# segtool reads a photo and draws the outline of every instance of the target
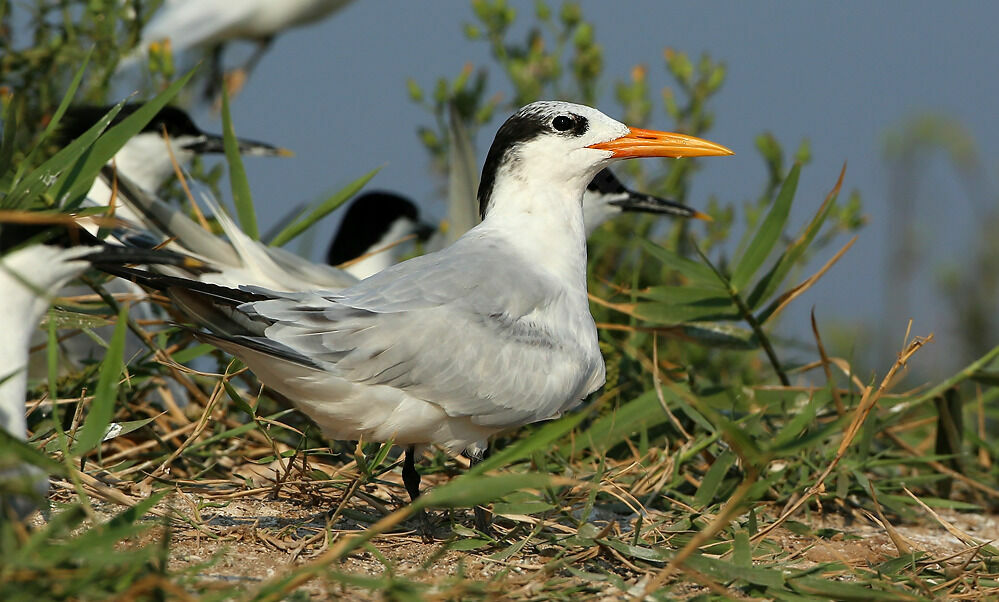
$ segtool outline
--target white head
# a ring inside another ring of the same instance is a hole
[[[516,189],[532,189],[565,194],[579,200],[587,185],[602,168],[619,159],[650,156],[668,157],[722,155],[733,154],[729,149],[713,143],[686,135],[631,128],[590,107],[559,101],[540,101],[525,106],[507,120],[498,131],[484,164],[478,195],[481,216],[485,218],[494,207],[495,198],[524,196]]]

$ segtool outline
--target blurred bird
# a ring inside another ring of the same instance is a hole
[[[112,161],[117,170],[143,189],[155,192],[174,175],[173,161],[184,167],[197,155],[224,153],[223,136],[202,131],[183,109],[168,106],[161,109],[151,121],[116,153]],[[93,126],[110,111],[111,106],[78,105],[68,109],[60,124],[60,140],[68,144]],[[291,156],[290,151],[266,143],[245,139],[237,139],[240,153],[251,156]],[[88,194],[89,205],[108,206],[112,190],[106,181],[97,179]],[[142,107],[142,103],[126,103],[109,125],[115,125]],[[122,219],[138,220],[137,216],[125,209],[123,214],[115,214]]]
[[[407,448],[402,477],[412,499],[419,495],[420,476],[414,465],[415,452],[435,443],[452,452],[480,456],[490,436],[505,429],[555,417],[574,407],[604,383],[604,366],[586,293],[586,246],[582,204],[583,191],[600,170],[614,161],[627,158],[730,155],[730,149],[691,136],[630,128],[587,106],[554,101],[530,103],[508,119],[498,131],[485,162],[477,195],[482,221],[447,248],[397,264],[339,292],[282,293],[255,287],[223,288],[186,279],[132,272],[138,282],[165,291],[178,309],[212,332],[198,336],[241,358],[263,383],[291,400],[333,439],[393,442]]]
[[[285,30],[315,22],[345,7],[351,0],[167,0],[145,27],[136,52],[123,62],[123,67],[146,55],[153,44],[168,43],[173,52],[202,47],[211,54],[208,94],[213,96],[223,75],[222,52],[225,44],[235,40],[253,41],[258,47],[247,61],[226,78],[230,83],[230,92],[236,94],[277,35]]]
[[[378,191],[364,194],[353,201],[348,208],[327,252],[327,263],[337,266],[359,258],[363,258],[343,266],[344,270],[359,279],[366,278],[396,263],[404,256],[412,253],[414,247],[409,244],[399,244],[409,239],[425,243],[436,230],[435,226],[420,222],[418,207],[410,200],[394,193]]]
[[[72,238],[86,235],[78,230],[63,233],[61,240],[46,240],[46,244],[37,243],[49,232],[42,228],[31,228],[3,225],[0,231],[0,264],[0,328],[3,338],[0,353],[0,428],[18,440],[26,440],[25,402],[26,398],[28,351],[31,337],[56,292],[91,266],[120,265],[126,263],[144,263],[171,262],[196,271],[201,267],[199,263],[172,253],[108,245],[59,247],[52,243],[67,243]],[[11,511],[20,519],[32,511],[46,494],[48,487],[48,477],[41,469],[5,457],[0,464],[0,489],[7,494],[0,496],[0,521]]]
[[[111,232],[127,244],[143,244],[149,246],[166,245],[166,248],[196,257],[213,268],[212,272],[203,273],[199,276],[200,281],[231,287],[249,285],[285,291],[321,290],[338,290],[356,283],[359,278],[332,266],[313,262],[278,247],[273,247],[252,238],[243,232],[221,207],[210,191],[195,185],[190,186],[196,201],[205,206],[216,219],[227,239],[222,238],[206,230],[178,209],[167,204],[122,175],[115,175],[111,168],[105,167],[98,178],[108,184],[116,176],[118,197],[122,205],[139,216],[139,222],[149,229],[143,230],[116,229]]]
[[[110,163],[117,171],[105,167],[104,176],[96,178],[87,194],[85,206],[107,206],[111,203],[114,189],[120,189],[113,173],[120,174],[121,181],[127,179],[135,186],[151,191],[159,190],[174,173],[173,162],[182,167],[198,155],[224,152],[224,144],[222,136],[205,132],[199,128],[184,110],[174,107],[163,107],[141,131],[126,142]],[[109,112],[110,106],[78,105],[69,108],[60,123],[59,140],[66,145],[87,131]],[[70,363],[79,365],[85,360],[99,358],[104,349],[89,337],[78,336],[69,338],[61,343],[64,356]],[[290,151],[261,142],[238,138],[238,147],[241,153],[252,156],[289,156]],[[149,228],[141,214],[122,202],[120,191],[115,198],[114,217]],[[104,287],[109,293],[142,295],[142,290],[127,281],[113,280]],[[109,125],[116,125],[141,107],[142,103],[126,103]],[[143,319],[154,319],[158,313],[149,304],[141,303],[133,307],[133,314]],[[88,232],[97,235],[98,227],[93,220],[80,220]],[[135,350],[144,346],[129,332],[128,349]],[[175,396],[182,401],[187,394],[182,388],[174,387]],[[66,296],[82,293],[79,288],[62,291]]]

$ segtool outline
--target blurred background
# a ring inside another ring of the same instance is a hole
[[[898,349],[910,317],[914,334],[936,333],[937,342],[919,356],[917,369],[928,378],[941,376],[985,352],[998,339],[999,246],[992,232],[998,226],[996,177],[999,125],[993,114],[999,93],[999,42],[993,32],[999,7],[991,3],[882,2],[877,4],[764,2],[666,3],[648,0],[620,3],[578,2],[603,69],[592,94],[596,106],[615,118],[625,119],[617,86],[641,78],[653,103],[645,124],[663,130],[676,125],[663,106],[663,93],[672,94],[677,83],[667,68],[667,49],[685,54],[696,64],[703,52],[725,66],[724,81],[709,103],[713,118],[704,136],[735,149],[736,157],[704,162],[684,201],[697,208],[739,206],[752,201],[771,176],[757,137],[768,132],[785,151],[807,159],[792,212],[792,229],[807,221],[832,187],[844,162],[848,164],[841,202],[853,193],[865,222],[857,243],[831,271],[784,315],[777,333],[811,344],[808,314],[812,306],[834,352],[881,371]],[[516,104],[517,90],[497,65],[481,12],[468,3],[394,3],[370,1],[354,2],[330,18],[280,35],[231,106],[237,134],[292,148],[298,155],[288,160],[246,159],[246,165],[263,231],[298,203],[315,201],[376,167],[383,168],[367,188],[398,190],[416,199],[430,217],[443,216],[446,178],[434,166],[420,129],[438,130],[428,105],[440,78],[452,81],[469,68],[486,72],[482,97],[498,103],[474,132],[480,162],[497,127]],[[538,25],[534,3],[510,3],[507,39],[523,42]],[[320,260],[339,216],[333,215],[292,247]],[[142,89],[148,97],[149,81],[127,73],[113,85],[112,100]],[[221,131],[218,111],[189,97],[195,118],[204,129]],[[229,64],[251,55],[250,44],[237,44],[226,54]],[[813,258],[814,269],[830,258],[837,245]],[[423,93],[422,104],[413,101],[416,87]],[[190,52],[178,68],[199,58]],[[540,40],[553,39],[542,27]]]

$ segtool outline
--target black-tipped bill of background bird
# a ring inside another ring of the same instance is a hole
[[[680,203],[644,193],[634,191],[624,186],[610,169],[605,168],[599,172],[587,186],[583,196],[583,205],[584,223],[587,235],[592,234],[600,225],[626,212],[640,212],[684,218],[711,220],[710,216]]]
[[[394,442],[408,450],[402,477],[412,499],[419,494],[420,477],[413,464],[416,452],[436,444],[455,454],[481,455],[490,436],[505,429],[561,416],[603,385],[605,369],[586,292],[586,238],[582,207],[583,191],[600,170],[617,160],[638,157],[695,157],[733,154],[723,146],[686,135],[630,128],[587,106],[548,100],[527,105],[510,117],[498,131],[484,165],[477,197],[483,220],[448,247],[392,266],[340,292],[285,293],[255,288],[230,289],[178,278],[138,274],[137,280],[165,291],[179,309],[209,331],[198,336],[241,358],[263,383],[289,399],[332,439]]]
[[[116,168],[137,184],[150,191],[157,191],[174,173],[172,156],[181,166],[185,166],[197,155],[224,153],[223,136],[202,131],[184,110],[170,106],[162,108],[151,121],[122,147],[114,157],[113,162]],[[111,110],[111,106],[78,105],[70,108],[63,117],[60,126],[60,138],[67,143],[78,137],[94,125]],[[238,139],[238,147],[241,154],[252,156],[291,156],[291,151],[262,142],[246,139]],[[138,103],[126,103],[109,125],[115,125],[143,106]]]

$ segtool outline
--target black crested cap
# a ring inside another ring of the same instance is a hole
[[[112,109],[113,105],[100,106],[96,105],[77,105],[68,108],[59,125],[59,138],[61,143],[65,144],[79,137],[94,125]],[[174,137],[185,135],[195,136],[203,134],[186,112],[176,107],[166,106],[159,111],[143,128],[140,132],[154,132],[161,133],[165,127],[169,135]],[[142,107],[142,103],[126,103],[111,122],[109,127],[116,125]]]
[[[360,196],[351,203],[328,250],[327,261],[330,265],[338,265],[360,256],[367,252],[385,236],[395,221],[401,218],[410,219],[415,225],[419,219],[419,212],[415,204],[410,200],[394,193],[383,191],[373,191]]]
[[[609,168],[603,168],[591,181],[587,186],[587,190],[594,192],[605,194],[615,194],[628,193],[629,191],[621,182]]]
[[[586,132],[589,126],[587,119],[576,114],[569,124],[569,128],[564,130],[555,130],[549,122],[555,115],[568,114],[557,109],[554,103],[542,101],[530,104],[522,108],[504,122],[498,131],[490,148],[484,163],[477,195],[480,218],[484,218],[489,206],[497,172],[508,152],[523,144],[532,140],[543,134],[553,133],[568,136],[581,136]]]

